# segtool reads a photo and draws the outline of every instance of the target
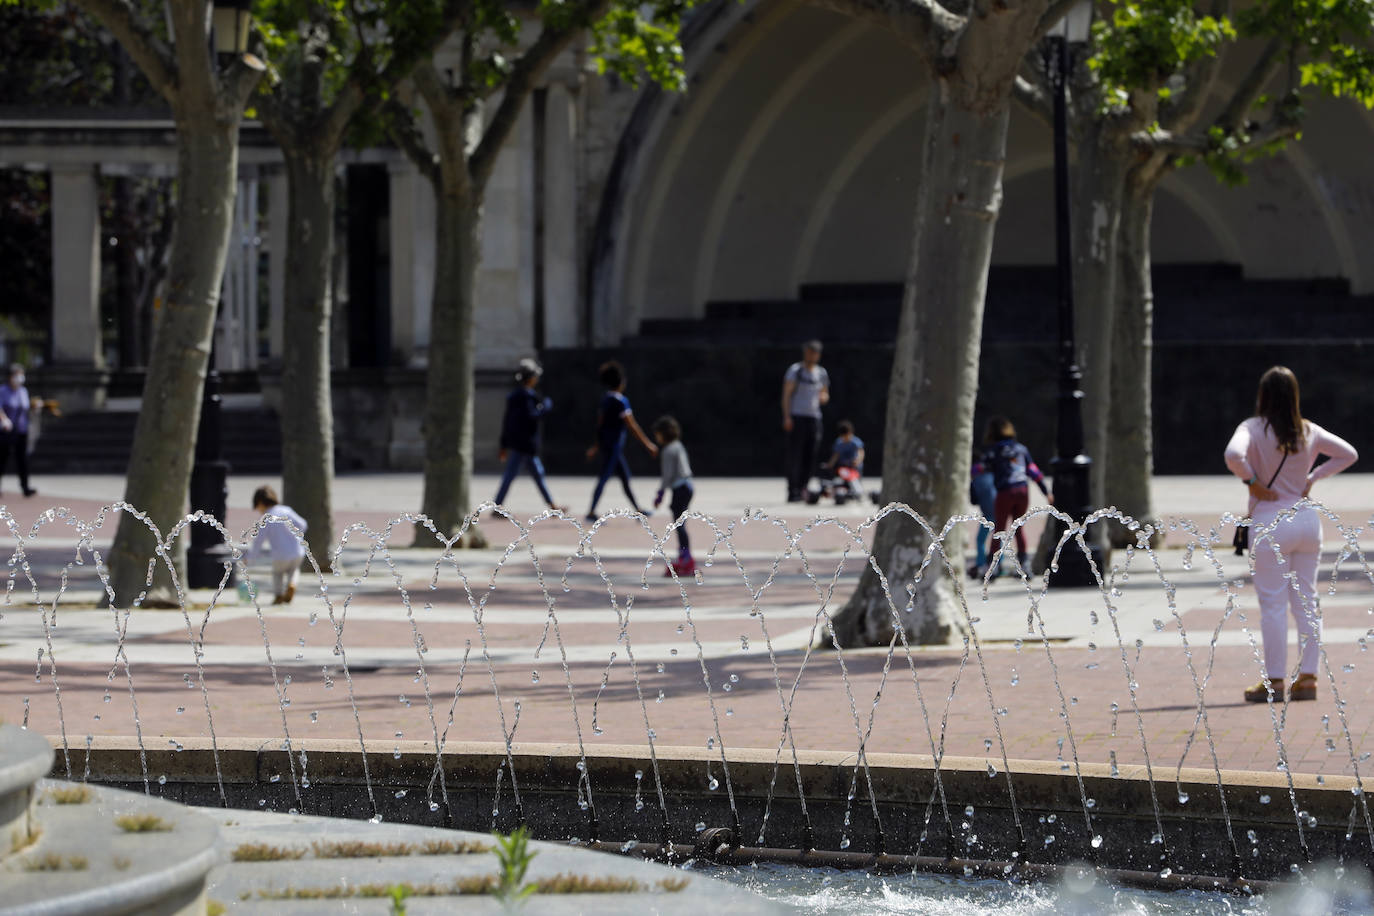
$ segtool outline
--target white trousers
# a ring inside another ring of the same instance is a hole
[[[288,559],[279,560],[273,559],[272,564],[273,592],[275,596],[281,596],[285,594],[287,586],[296,586],[299,575],[302,557],[295,557]]]
[[[1260,606],[1266,676],[1272,678],[1288,678],[1287,661],[1288,633],[1287,614],[1291,613],[1296,622],[1301,654],[1300,674],[1315,674],[1318,668],[1320,628],[1316,587],[1316,578],[1322,543],[1320,516],[1314,508],[1308,506],[1274,528],[1271,534],[1263,534],[1262,529],[1272,525],[1284,507],[1271,502],[1259,504],[1254,513],[1251,538],[1254,567],[1253,581]],[[1275,545],[1282,556],[1282,563],[1275,552]]]

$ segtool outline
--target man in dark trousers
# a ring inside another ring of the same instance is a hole
[[[784,429],[788,434],[786,461],[787,493],[788,502],[801,501],[816,467],[822,430],[822,408],[829,400],[829,377],[825,369],[819,365],[822,349],[821,341],[813,340],[804,344],[802,360],[789,367],[784,377],[781,402]]]

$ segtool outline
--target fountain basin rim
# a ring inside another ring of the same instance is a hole
[[[220,737],[214,742],[205,737],[157,736],[166,746],[143,741],[145,753],[177,755],[218,749],[222,768],[245,759],[284,752],[282,741],[248,737]],[[392,759],[398,750],[405,757],[423,756],[434,759],[433,741],[376,739],[365,742],[366,754]],[[1216,771],[1209,768],[1156,765],[1153,776],[1157,784],[1216,785]],[[1222,780],[1227,786],[1288,789],[1288,776],[1281,772],[1221,769]],[[309,757],[359,756],[358,739],[312,739],[292,740],[293,752],[305,751]],[[865,757],[871,769],[933,769],[935,760],[931,755],[868,751]],[[581,758],[577,743],[514,742],[509,748],[513,758]],[[1293,772],[1293,788],[1350,793],[1363,782],[1345,775],[1318,775]],[[1084,762],[1077,768],[1084,778],[1108,778],[1123,782],[1147,779],[1147,768],[1142,764],[1119,764],[1115,776],[1110,765]],[[657,744],[653,747],[660,761],[720,762],[721,749]],[[587,744],[584,754],[588,760],[646,759],[650,746],[635,744]],[[850,751],[797,749],[796,756],[802,766],[854,767],[858,755]],[[506,757],[507,747],[504,743],[468,741],[445,744],[443,757]],[[1007,761],[1012,774],[1073,777],[1075,769],[1062,769],[1062,762],[1012,758]],[[941,772],[985,772],[990,761],[1000,773],[1002,758],[946,755],[941,760]],[[723,752],[728,764],[774,764],[777,748],[730,747]],[[92,753],[107,755],[140,750],[135,736],[95,736],[90,746]],[[84,757],[85,747],[71,745],[73,758]],[[784,751],[783,762],[790,769],[791,751]],[[47,736],[60,749],[61,736]],[[175,753],[172,742],[184,749]]]

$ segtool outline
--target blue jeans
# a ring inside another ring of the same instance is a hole
[[[503,475],[495,500],[498,505],[504,504],[509,488],[524,466],[528,462],[531,474],[540,493],[547,505],[552,506],[553,501],[546,484],[544,467],[541,460],[537,455],[508,449],[506,464]]]
[[[689,481],[672,488],[670,500],[670,510],[674,520],[679,519],[690,505],[694,494],[694,485]],[[684,558],[691,557],[690,542],[685,522],[676,530],[680,556]]]
[[[623,454],[624,442],[609,445],[602,443],[600,447],[602,452],[602,465],[588,514],[594,515],[605,486],[612,476],[618,477],[628,500],[636,512],[641,511],[635,499],[630,485],[631,477],[627,460]]]

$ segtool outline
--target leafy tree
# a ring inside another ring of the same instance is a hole
[[[237,177],[238,131],[243,111],[262,74],[252,58],[236,56],[220,61],[207,42],[211,6],[200,0],[168,0],[157,9],[165,15],[155,17],[131,0],[76,0],[76,5],[96,18],[121,44],[153,90],[170,105],[176,126],[177,162],[177,211],[185,217],[177,222],[168,259],[167,295],[157,323],[126,481],[125,501],[139,508],[165,535],[185,513],[203,388],[232,222]],[[144,590],[154,553],[154,539],[143,521],[121,513],[110,557],[110,585],[116,605],[127,606]],[[155,589],[165,598],[172,581],[159,562]],[[181,538],[169,558],[175,568],[184,568],[185,538]]]
[[[542,0],[522,18],[516,7],[490,0],[477,0],[466,8],[460,29],[460,52],[457,69],[443,76],[430,61],[415,69],[413,83],[433,119],[433,148],[411,110],[395,104],[393,134],[434,188],[436,197],[436,266],[423,426],[425,441],[423,512],[446,538],[459,533],[472,503],[474,367],[474,316],[484,194],[501,148],[515,127],[522,107],[551,63],[590,30],[591,51],[600,69],[633,83],[644,76],[670,88],[682,88],[681,49],[677,37],[681,16],[692,0],[655,0],[647,5],[624,0]],[[475,523],[463,535],[464,546],[479,546],[485,541]],[[428,529],[417,527],[417,544],[429,541]],[[536,32],[529,41],[521,33],[526,22]]]
[[[884,500],[908,505],[934,526],[962,511],[966,502],[985,290],[995,223],[1000,207],[1009,110],[1014,83],[1025,55],[1071,3],[1043,0],[816,0],[820,5],[870,21],[918,50],[929,76],[913,253],[907,275],[888,396],[884,458]],[[922,642],[943,642],[957,624],[950,580],[963,570],[957,533],[944,541],[902,512],[886,516],[877,527],[871,561],[843,610],[834,618],[834,640],[842,646],[889,644],[899,638]]]
[[[257,112],[283,150],[288,186],[286,261],[293,267],[286,273],[281,414],[284,497],[308,522],[306,540],[317,559],[326,558],[332,539],[333,426],[330,375],[330,323],[334,297],[332,266],[337,155],[351,132],[366,131],[367,122],[386,101],[397,83],[453,33],[469,0],[406,0],[402,2],[323,0],[260,0],[256,10],[273,66],[272,79],[257,100]]]
[[[1094,499],[1142,520],[1152,519],[1151,351],[1153,298],[1150,270],[1150,224],[1155,191],[1167,174],[1196,162],[1204,163],[1219,180],[1232,185],[1245,181],[1244,164],[1282,150],[1288,141],[1299,139],[1305,98],[1317,92],[1374,105],[1374,8],[1362,0],[1267,0],[1234,12],[1230,0],[1124,0],[1099,3],[1092,50],[1074,76],[1071,115],[1077,150],[1074,195],[1075,298],[1083,333],[1090,454],[1095,457]],[[1031,59],[1017,93],[1035,110],[1048,117],[1045,83]],[[1218,76],[1227,57],[1244,49],[1254,53],[1240,80],[1223,95]],[[1135,534],[1116,527],[1112,538],[1119,544],[1134,543]]]

